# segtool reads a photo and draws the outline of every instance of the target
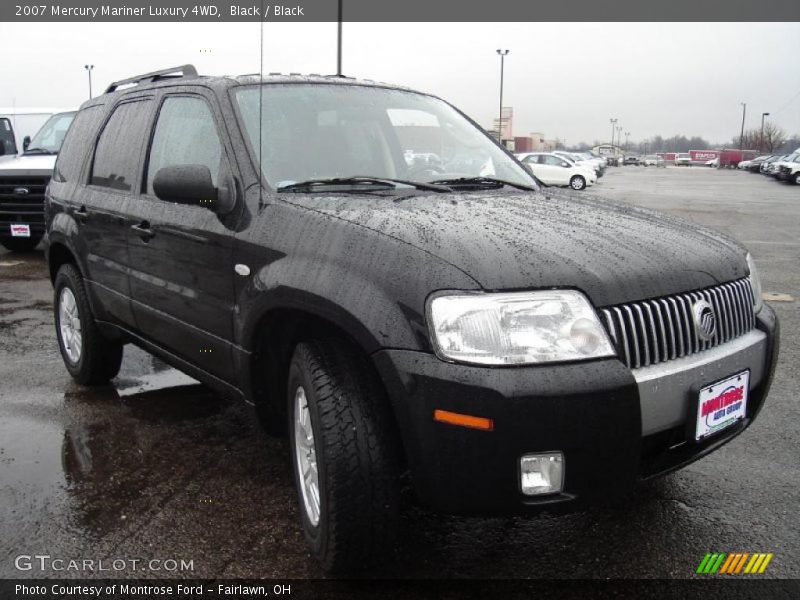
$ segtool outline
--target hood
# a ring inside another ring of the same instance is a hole
[[[37,176],[42,175],[51,175],[57,158],[57,155],[17,155],[0,161],[0,176],[5,175]]]
[[[414,245],[454,265],[475,279],[486,290],[505,290],[561,287],[581,289],[598,306],[607,306],[707,287],[746,276],[745,250],[727,237],[697,225],[631,205],[585,196],[549,191],[545,193],[487,193],[415,195],[406,197],[281,195],[289,202],[348,221]]]

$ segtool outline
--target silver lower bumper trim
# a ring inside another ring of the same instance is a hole
[[[704,386],[746,369],[750,369],[750,389],[756,388],[764,377],[767,346],[767,336],[763,331],[752,330],[746,334],[727,343],[699,353],[643,368],[633,369],[632,373],[638,384],[642,422],[642,435],[648,435],[686,423],[692,396],[692,385]]]

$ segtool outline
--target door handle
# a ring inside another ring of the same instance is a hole
[[[155,236],[155,232],[150,228],[150,223],[147,221],[143,221],[139,223],[131,226],[131,229],[137,232],[137,233],[142,240],[146,242]]]
[[[85,204],[78,209],[78,210],[73,212],[73,216],[79,221],[84,222],[88,220],[89,214],[87,210]]]

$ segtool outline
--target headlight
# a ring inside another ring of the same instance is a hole
[[[592,306],[582,293],[570,290],[501,293],[464,293],[434,297],[428,301],[428,321],[436,353],[441,359],[485,365],[515,365],[586,359],[616,355],[612,345]]]
[[[760,279],[755,263],[749,252],[746,257],[746,258],[749,269],[749,278],[754,297],[754,312],[758,313],[763,306],[762,291]]]

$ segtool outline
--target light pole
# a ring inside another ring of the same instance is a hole
[[[740,103],[743,108],[742,121],[740,137],[740,152],[743,151],[743,139],[745,122],[746,108],[746,103]]]
[[[626,139],[625,143],[624,152],[626,152],[628,151],[628,147],[630,132],[625,132],[625,137]]]
[[[337,76],[342,78],[342,27],[343,5],[343,0],[338,0],[337,46]]]
[[[621,140],[623,128],[619,125],[617,128],[617,146],[621,146]],[[615,155],[619,154],[615,150]]]
[[[613,152],[614,140],[614,133],[616,124],[618,120],[617,118],[612,118],[611,117],[610,122],[612,126],[611,131],[612,132],[611,139],[611,146]]]
[[[763,139],[764,125],[764,121],[765,117],[770,115],[769,111],[764,113],[762,113],[761,126],[759,144],[759,153],[763,152]]]
[[[94,67],[94,65],[85,64],[85,70],[86,70],[88,74],[89,90],[89,98],[91,101],[92,97],[92,89],[91,72]]]
[[[504,61],[505,57],[510,51],[507,49],[504,50],[498,49],[496,51],[498,55],[500,55],[501,60],[500,79],[500,98],[499,109],[498,132],[498,140],[502,145],[502,125],[503,95],[504,73]]]

